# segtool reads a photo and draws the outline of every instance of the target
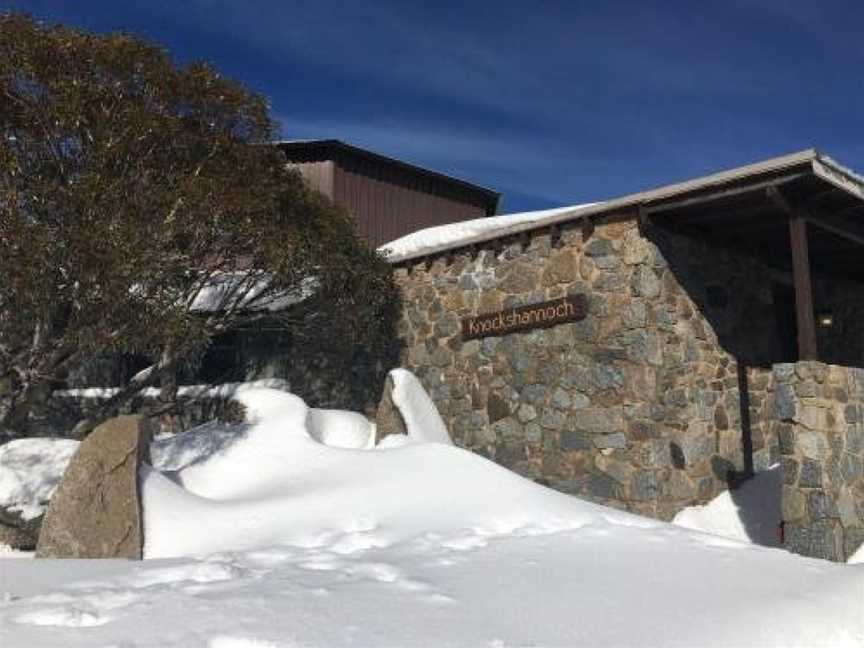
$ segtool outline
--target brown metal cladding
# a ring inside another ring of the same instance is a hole
[[[312,161],[300,163],[289,163],[288,167],[295,168],[300,173],[311,187],[332,199],[334,196],[334,163],[330,160],[324,160],[320,161]]]
[[[358,234],[375,247],[423,228],[493,215],[497,206],[498,194],[487,189],[331,140],[304,143],[290,143],[282,146],[289,160],[312,185],[346,208],[356,217]]]

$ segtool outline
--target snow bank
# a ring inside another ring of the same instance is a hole
[[[442,419],[433,402],[419,381],[410,371],[403,369],[394,369],[389,374],[394,383],[393,400],[405,422],[410,440],[420,442],[431,442],[452,445],[452,441]]]
[[[191,439],[163,449],[175,472],[146,471],[142,479],[147,557],[178,556],[142,562],[0,560],[0,623],[4,646],[207,646],[507,646],[540,645],[609,647],[646,646],[717,648],[815,646],[858,648],[864,643],[863,569],[804,558],[618,512],[543,488],[480,457],[444,443],[421,441],[441,437],[410,426],[398,447],[363,449],[324,446],[321,438],[359,446],[363,436],[361,421],[308,409],[300,399],[276,390],[250,389],[239,395],[252,419],[247,426],[195,429]],[[355,431],[341,435],[334,429],[345,422]]]
[[[25,520],[34,519],[42,515],[78,445],[78,441],[61,439],[41,438],[28,438],[10,441],[0,447],[0,506],[18,514]]]
[[[328,446],[340,448],[363,449],[369,448],[374,444],[375,434],[375,424],[360,413],[342,410],[322,409],[313,408],[309,410],[307,420],[308,432],[313,439]]]
[[[782,476],[780,465],[776,463],[766,471],[757,474],[734,491],[726,491],[704,506],[688,507],[675,516],[673,523],[679,526],[758,545],[774,547],[779,545],[778,528],[782,518],[781,510]]]
[[[147,558],[197,555],[290,542],[311,547],[335,536],[345,536],[344,549],[350,553],[357,532],[379,530],[355,542],[382,546],[423,533],[428,527],[464,531],[469,543],[527,526],[556,530],[580,526],[599,514],[624,516],[585,504],[593,513],[573,508],[571,498],[536,485],[476,455],[453,447],[438,414],[412,375],[406,372],[397,374],[394,398],[402,404],[411,444],[366,450],[331,447],[318,442],[307,426],[310,417],[321,438],[335,438],[337,433],[327,428],[344,420],[328,412],[312,414],[300,398],[283,392],[263,389],[249,390],[237,396],[251,418],[251,424],[237,428],[233,439],[215,452],[172,473],[145,470],[142,489],[146,546]],[[650,526],[656,523],[633,517],[630,523]],[[482,520],[474,514],[479,507],[486,511]],[[348,435],[359,445],[360,433]]]
[[[382,245],[379,250],[393,260],[418,256],[440,249],[455,247],[476,237],[497,232],[502,232],[517,225],[542,224],[569,213],[575,214],[599,203],[587,203],[567,207],[481,218],[423,229]]]

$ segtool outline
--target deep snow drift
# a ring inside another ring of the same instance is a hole
[[[312,414],[300,399],[276,390],[248,389],[239,394],[253,420],[233,430],[211,426],[158,442],[163,470],[148,470],[143,485],[147,557],[158,559],[141,562],[0,560],[0,643],[4,648],[50,646],[199,646],[211,648],[265,646],[623,646],[861,646],[864,638],[864,568],[802,558],[617,512],[548,490],[447,443],[429,442],[429,429],[373,449],[362,421],[332,413]],[[422,405],[404,418],[431,416],[416,392],[399,406]]]
[[[778,463],[767,470],[757,474],[734,491],[725,491],[704,506],[689,507],[678,514],[672,522],[676,525],[725,537],[769,547],[776,547],[780,544],[778,528],[782,519],[781,506],[782,472]]]

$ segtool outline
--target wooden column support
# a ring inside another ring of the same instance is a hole
[[[792,255],[798,342],[799,360],[818,360],[818,351],[812,290],[807,229],[807,221],[801,213],[792,215],[789,222],[790,238]]]

